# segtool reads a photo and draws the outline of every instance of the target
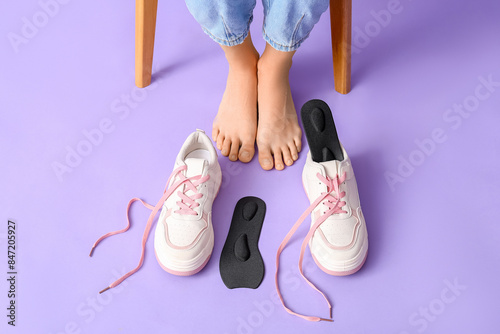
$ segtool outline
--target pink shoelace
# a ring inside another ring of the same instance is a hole
[[[205,182],[209,179],[209,175],[203,176],[199,175],[188,178],[180,173],[188,168],[186,166],[182,166],[175,169],[170,176],[167,182],[164,192],[162,196],[155,206],[153,206],[138,198],[134,198],[129,201],[126,212],[127,220],[127,226],[123,229],[107,233],[100,237],[94,244],[89,255],[92,256],[94,250],[101,241],[111,236],[125,232],[130,228],[129,210],[133,202],[140,201],[144,206],[152,211],[148,218],[145,230],[142,239],[142,250],[139,264],[132,270],[127,273],[104,289],[98,293],[102,293],[109,289],[114,288],[139,270],[142,266],[144,259],[145,251],[145,247],[155,217],[165,201],[172,195],[175,190],[184,185],[183,189],[178,191],[177,194],[182,200],[176,202],[179,208],[176,213],[187,215],[198,215],[193,209],[199,206],[199,203],[195,201],[203,196],[197,191],[197,186]],[[170,181],[174,179],[179,178],[169,188]],[[195,194],[191,195],[186,195],[187,190],[190,190]]]
[[[276,257],[276,267],[275,282],[278,295],[286,311],[291,314],[302,318],[309,321],[328,321],[332,322],[332,307],[326,295],[320,290],[308,279],[304,275],[302,266],[305,249],[310,239],[321,224],[331,215],[337,213],[347,213],[342,208],[346,203],[340,200],[345,196],[345,192],[339,192],[339,187],[345,180],[346,174],[345,171],[339,179],[337,174],[334,178],[324,177],[318,173],[316,175],[320,181],[327,186],[327,192],[323,192],[309,207],[300,217],[295,223],[283,240],[278,249]],[[320,293],[327,302],[329,309],[329,319],[315,316],[307,316],[293,311],[286,306],[281,292],[279,288],[278,276],[280,255],[290,239],[306,218],[320,203],[325,204],[329,209],[321,215],[310,229],[303,241],[301,247],[298,266],[301,275],[311,287]],[[335,192],[336,196],[331,193]]]

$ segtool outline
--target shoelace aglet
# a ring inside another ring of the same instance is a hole
[[[89,257],[92,257],[93,252],[95,248],[95,245],[94,245],[91,250],[89,254]]]
[[[108,287],[107,287],[99,292],[99,294],[101,294],[106,291],[110,289],[109,285]]]

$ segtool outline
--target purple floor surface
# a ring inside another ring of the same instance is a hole
[[[47,8],[48,0],[2,1],[0,5],[0,260],[0,333],[347,333],[354,334],[473,333],[497,333],[500,322],[498,315],[500,260],[499,192],[500,180],[500,3],[495,0],[463,1],[360,0],[353,4],[352,92],[345,96],[334,92],[328,14],[323,17],[296,55],[290,77],[296,108],[312,98],[322,98],[332,107],[340,138],[352,158],[371,243],[367,263],[356,275],[333,278],[317,269],[307,251],[305,259],[306,273],[332,300],[334,323],[311,323],[289,315],[274,299],[275,254],[280,241],[308,205],[300,179],[307,151],[306,145],[297,163],[283,171],[263,172],[255,158],[250,164],[232,163],[220,156],[225,181],[214,206],[215,249],[206,269],[192,277],[177,277],[164,272],[155,260],[152,237],[148,243],[144,267],[121,286],[100,296],[96,293],[120,274],[135,267],[139,258],[142,232],[149,212],[138,205],[132,208],[133,226],[128,233],[104,241],[89,259],[90,246],[102,234],[125,226],[125,204],[135,195],[153,203],[160,197],[177,152],[187,135],[199,127],[209,132],[225,85],[227,65],[219,47],[205,35],[189,13],[183,1],[159,1],[153,85],[143,91],[134,87],[134,1],[68,2]],[[237,199],[250,195],[265,199],[268,209],[259,244],[266,267],[266,276],[258,290],[225,288],[217,265]],[[298,276],[297,263],[304,225],[282,255],[281,286],[289,306],[306,314],[328,316],[325,302]],[[8,219],[16,221],[15,299],[9,297]],[[261,37],[262,7],[258,3],[251,31],[259,51],[265,46]],[[99,128],[108,131],[91,144],[85,135]],[[15,300],[15,327],[8,325],[10,301]],[[85,152],[68,163],[68,151]],[[67,166],[61,173],[54,170],[54,165]],[[389,8],[394,9],[390,17],[381,15]]]

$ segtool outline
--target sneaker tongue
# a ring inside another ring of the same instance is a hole
[[[187,167],[187,168],[185,176],[189,178],[195,176],[204,174],[203,173],[203,171],[206,164],[206,160],[204,159],[192,158],[188,158],[184,161]]]
[[[326,175],[332,178],[339,174],[340,166],[340,161],[334,160],[330,160],[332,161],[323,162],[319,163],[324,167]]]

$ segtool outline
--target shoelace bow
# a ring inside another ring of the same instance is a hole
[[[304,275],[302,266],[304,253],[310,239],[321,224],[331,215],[337,213],[347,213],[341,209],[346,203],[340,200],[345,196],[345,192],[340,192],[339,187],[345,180],[346,174],[345,171],[339,179],[338,174],[333,178],[325,177],[318,173],[316,175],[321,183],[327,185],[327,192],[323,192],[308,208],[298,219],[283,240],[278,249],[276,257],[276,268],[275,281],[277,292],[283,306],[288,313],[302,318],[309,321],[328,321],[332,322],[332,307],[326,295],[320,290]],[[296,231],[302,224],[307,216],[321,203],[327,206],[328,210],[321,215],[310,229],[303,241],[301,247],[298,266],[301,275],[311,287],[321,294],[328,304],[330,319],[313,316],[307,316],[293,311],[287,307],[279,288],[278,275],[280,255],[287,244]],[[335,192],[336,196],[331,193]]]
[[[94,244],[89,255],[92,256],[94,250],[101,241],[111,236],[125,232],[130,228],[129,210],[133,202],[140,201],[144,206],[152,211],[148,218],[145,230],[142,239],[142,250],[139,263],[135,268],[124,275],[104,289],[98,293],[102,293],[109,289],[114,288],[136,272],[141,268],[144,260],[145,250],[145,246],[148,239],[154,218],[165,202],[173,193],[177,189],[184,184],[183,190],[177,193],[182,200],[175,202],[180,208],[174,212],[181,214],[194,215],[198,214],[193,209],[200,205],[195,201],[203,196],[197,191],[197,186],[205,182],[209,179],[209,175],[203,176],[199,175],[187,178],[181,172],[187,169],[187,166],[182,166],[175,169],[170,176],[167,182],[163,195],[155,206],[149,204],[139,198],[134,198],[129,201],[126,212],[127,220],[127,226],[123,229],[107,233],[100,237]],[[194,194],[189,196],[184,193],[190,189]],[[170,180],[175,180],[176,176],[178,179],[169,188]]]

